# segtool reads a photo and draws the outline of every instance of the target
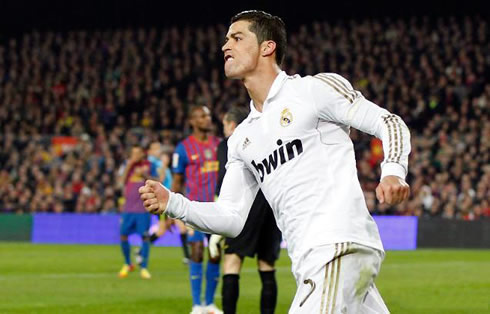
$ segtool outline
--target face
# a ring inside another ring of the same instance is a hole
[[[211,131],[211,115],[210,110],[206,107],[201,107],[193,111],[190,122],[194,130],[198,130],[202,132],[207,132]]]
[[[236,123],[233,121],[229,121],[228,122],[227,117],[226,114],[222,121],[223,123],[223,130],[225,137],[230,137],[232,134],[236,126]]]
[[[155,142],[151,144],[149,149],[148,154],[154,156],[159,156],[161,152],[161,147],[160,143],[156,142]]]
[[[131,159],[135,161],[141,161],[144,157],[144,152],[142,148],[138,147],[133,147],[131,151]]]
[[[225,71],[225,75],[229,78],[240,79],[244,77],[248,73],[252,72],[257,66],[260,54],[259,53],[259,46],[257,38],[255,34],[249,30],[251,22],[243,20],[240,20],[230,25],[228,32],[225,39],[225,43],[222,48],[224,55],[225,63],[224,67]]]

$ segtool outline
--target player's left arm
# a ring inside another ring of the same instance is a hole
[[[345,79],[339,75],[331,73],[324,73],[316,76],[311,80],[310,91],[314,98],[314,102],[320,118],[350,126],[377,137],[383,141],[384,160],[381,164],[382,171],[381,181],[376,190],[377,197],[380,202],[392,205],[400,203],[408,198],[410,191],[409,185],[404,181],[408,171],[408,157],[411,149],[409,129],[400,117],[364,98],[360,92],[353,89],[351,84]]]

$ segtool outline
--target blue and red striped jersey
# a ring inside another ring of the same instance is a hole
[[[124,208],[124,212],[137,213],[146,213],[146,211],[141,200],[138,190],[140,187],[145,185],[145,178],[144,173],[147,177],[150,173],[150,162],[147,160],[143,160],[132,165],[129,171],[126,179],[124,193],[125,201]]]
[[[185,179],[186,196],[191,200],[200,201],[213,201],[215,193],[218,172],[217,149],[220,139],[214,136],[208,136],[207,141],[203,142],[199,141],[191,135],[179,143],[176,148],[173,156],[172,169],[174,173],[183,174]]]

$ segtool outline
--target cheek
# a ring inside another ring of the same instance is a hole
[[[251,48],[243,55],[245,55],[245,59],[244,57],[245,63],[249,66],[255,66],[258,60],[258,52],[256,48]]]

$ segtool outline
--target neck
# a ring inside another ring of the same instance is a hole
[[[208,136],[207,132],[199,130],[194,130],[193,134],[192,132],[193,137],[197,139],[199,141],[203,142],[207,140]]]
[[[249,95],[253,102],[256,109],[260,112],[262,112],[264,103],[267,97],[271,87],[274,81],[278,75],[281,70],[275,63],[274,66],[267,67],[263,70],[258,70],[251,74],[247,76],[242,80],[246,88]]]

